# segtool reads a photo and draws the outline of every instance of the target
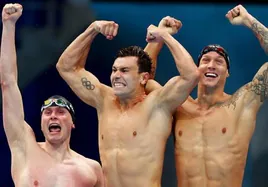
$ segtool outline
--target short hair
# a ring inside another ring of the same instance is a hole
[[[115,58],[124,57],[133,56],[138,58],[137,64],[139,69],[138,70],[139,73],[146,72],[151,73],[152,65],[152,61],[147,52],[144,51],[141,47],[137,46],[128,46],[130,47],[123,48],[119,50]]]

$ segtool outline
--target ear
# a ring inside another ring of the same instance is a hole
[[[228,70],[227,69],[227,73],[226,77],[229,77],[230,75]]]
[[[72,126],[72,129],[75,129],[75,124],[72,124],[71,128]]]
[[[145,85],[149,79],[150,77],[149,73],[147,72],[143,72],[142,74],[141,72],[140,83],[141,85]]]

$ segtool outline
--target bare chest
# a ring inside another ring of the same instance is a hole
[[[237,119],[232,113],[232,111],[227,110],[223,108],[215,108],[217,109],[206,111],[201,111],[193,113],[181,112],[176,115],[176,119],[175,132],[176,142],[181,149],[191,146],[196,146],[200,148],[209,148],[215,151],[219,149],[224,149],[233,144],[238,143],[238,139],[237,128],[238,128]]]
[[[149,132],[148,129],[150,125],[150,118],[147,111],[145,111],[143,107],[137,107],[125,111],[121,111],[117,108],[114,108],[111,110],[103,112],[100,117],[99,124],[100,129],[99,134],[99,138],[100,146],[105,146],[106,149],[112,148],[127,147],[131,147],[136,145],[140,141],[144,140]]]
[[[19,178],[19,187],[29,186],[36,187],[63,187],[61,186],[68,187],[90,187],[95,185],[97,178],[94,173],[90,166],[83,162],[72,160],[65,161],[62,163],[54,163],[51,160],[41,159],[38,162],[36,159],[33,161],[29,160],[26,168],[24,169]]]

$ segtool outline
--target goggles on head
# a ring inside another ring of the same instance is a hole
[[[41,113],[47,108],[53,106],[57,106],[65,108],[69,111],[73,119],[74,119],[74,112],[75,114],[73,106],[72,107],[71,103],[67,103],[64,99],[58,98],[51,98],[46,100],[45,100],[41,108]]]

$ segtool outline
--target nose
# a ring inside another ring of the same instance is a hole
[[[120,71],[116,71],[115,73],[114,71],[114,77],[117,79],[121,77],[121,72]]]
[[[50,116],[50,119],[53,120],[57,119],[56,113],[57,112],[53,111]]]
[[[215,69],[215,65],[214,61],[211,60],[208,64],[208,69],[211,70],[215,70],[216,68]]]

